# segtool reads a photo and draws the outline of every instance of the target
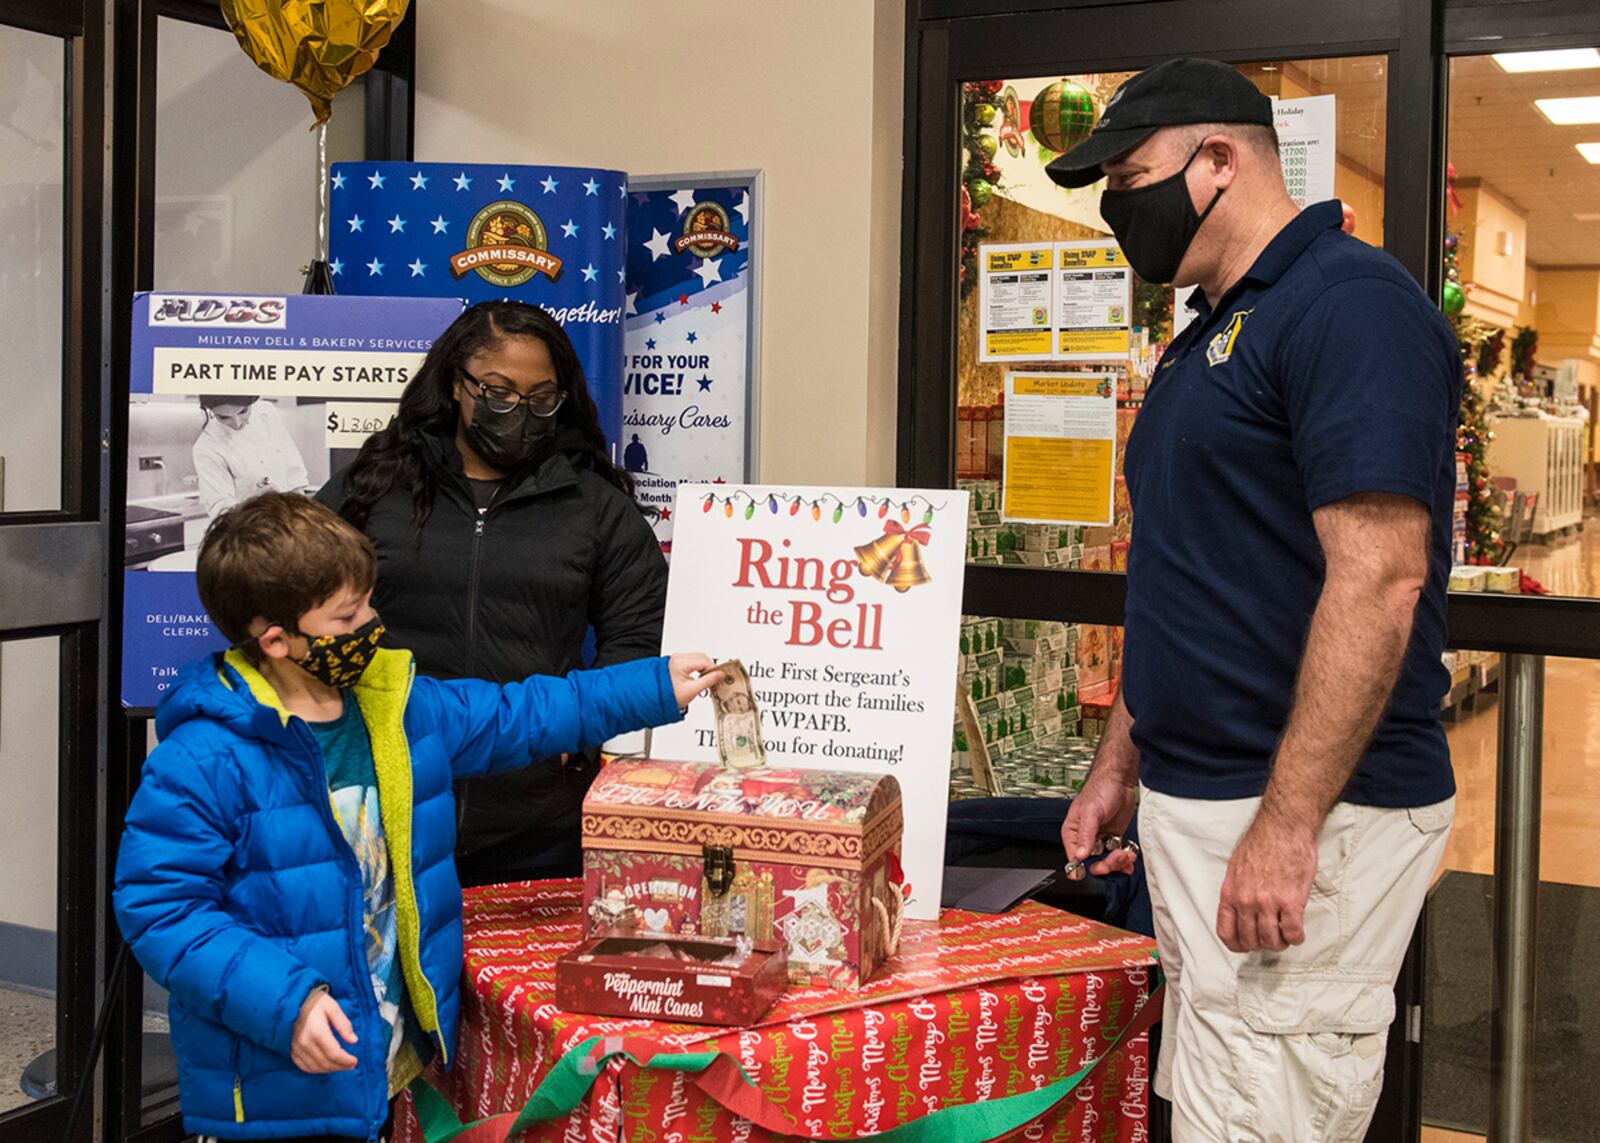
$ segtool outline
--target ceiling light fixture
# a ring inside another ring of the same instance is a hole
[[[1587,142],[1574,145],[1580,154],[1591,164],[1600,164],[1600,142]]]
[[[1576,125],[1600,123],[1600,96],[1534,99],[1535,106],[1548,121],[1555,125]]]
[[[1575,220],[1582,222],[1600,222],[1600,212],[1585,212],[1583,213],[1575,213],[1573,216]]]
[[[1494,53],[1493,58],[1503,71],[1514,74],[1566,70],[1574,70],[1600,67],[1600,50],[1591,47],[1585,48],[1503,53]]]

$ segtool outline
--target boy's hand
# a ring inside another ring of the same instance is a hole
[[[358,1061],[342,1047],[334,1031],[348,1043],[356,1043],[358,1039],[350,1022],[339,1005],[326,990],[319,988],[311,993],[304,1002],[294,1028],[292,1044],[292,1060],[300,1070],[309,1074],[321,1074],[352,1069]]]
[[[712,670],[714,663],[712,659],[702,654],[679,654],[668,657],[668,666],[676,700],[680,709],[686,709],[693,700],[724,679],[721,671]]]

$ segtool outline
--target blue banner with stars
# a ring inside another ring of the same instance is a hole
[[[639,500],[659,510],[654,526],[664,551],[671,552],[673,498],[678,482],[742,482],[748,480],[749,336],[753,201],[748,184],[710,188],[684,187],[629,194],[623,409],[623,465],[633,474]]]
[[[620,460],[627,189],[625,173],[601,169],[475,164],[366,162],[333,164],[330,182],[330,265],[339,294],[455,297],[471,302],[507,297],[544,307],[564,326],[580,358],[605,431]]]

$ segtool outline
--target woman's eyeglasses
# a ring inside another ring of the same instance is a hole
[[[477,389],[489,411],[498,414],[508,414],[523,405],[535,416],[546,418],[554,415],[564,402],[566,394],[560,390],[542,389],[530,394],[523,394],[510,388],[485,384],[462,367],[458,372]]]

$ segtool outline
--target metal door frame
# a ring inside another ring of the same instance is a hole
[[[57,847],[56,1057],[60,1095],[0,1116],[0,1141],[65,1137],[71,1098],[87,1081],[85,1067],[98,992],[97,953],[104,941],[103,920],[96,907],[102,892],[103,847],[99,796],[104,777],[102,683],[104,677],[103,552],[106,520],[101,478],[104,358],[103,281],[105,134],[103,5],[95,0],[0,0],[0,24],[61,38],[64,57],[63,285],[61,509],[0,514],[0,640],[56,636],[60,639]],[[83,1116],[72,1143],[90,1138],[91,1118]]]

